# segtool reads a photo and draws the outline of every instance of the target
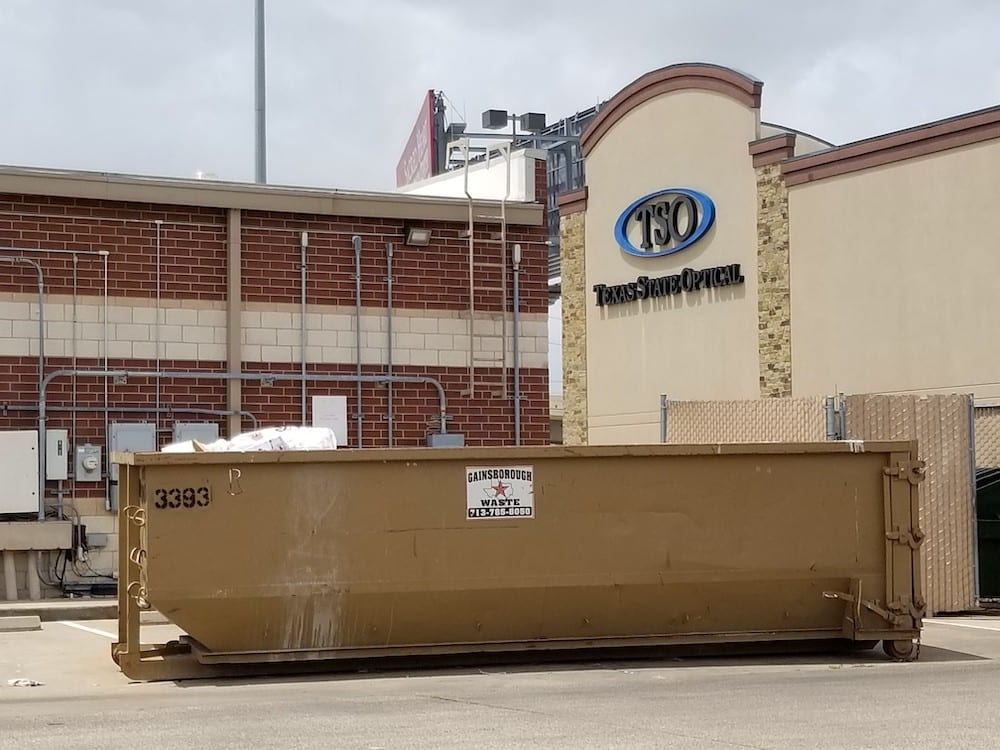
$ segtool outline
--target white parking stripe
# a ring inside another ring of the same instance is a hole
[[[117,639],[118,638],[117,634],[79,624],[71,621],[57,621],[57,623],[73,628],[93,634],[102,636],[113,639]]]
[[[979,625],[975,624],[960,622],[954,622],[949,620],[935,619],[925,619],[924,622],[927,623],[945,625],[956,627],[960,627],[998,632],[1000,632],[1000,626]]]

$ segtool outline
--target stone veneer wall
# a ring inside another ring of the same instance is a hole
[[[792,369],[791,346],[788,194],[779,165],[773,164],[756,168],[758,200],[757,219],[758,243],[757,265],[758,275],[758,336],[761,397],[790,397],[792,393]]]
[[[584,445],[588,443],[586,309],[585,244],[585,212],[579,211],[560,218],[560,232],[562,292],[563,362],[563,445]]]

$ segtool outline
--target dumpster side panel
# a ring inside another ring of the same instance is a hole
[[[142,504],[147,508],[145,590],[148,601],[211,651],[270,651],[687,634],[755,633],[828,637],[843,632],[845,602],[823,596],[827,591],[850,592],[859,584],[866,596],[886,605],[890,589],[912,579],[912,562],[893,556],[886,538],[890,489],[884,470],[892,460],[888,452],[780,452],[773,448],[723,455],[641,452],[633,454],[584,449],[432,455],[386,451],[384,459],[267,461],[239,455],[135,466],[142,476]],[[467,467],[532,467],[535,517],[468,519]]]

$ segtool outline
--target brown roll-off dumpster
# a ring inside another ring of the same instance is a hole
[[[508,448],[117,455],[121,467],[119,637],[112,654],[126,675],[136,679],[170,679],[331,668],[362,662],[445,655],[465,658],[525,651],[575,651],[622,647],[841,639],[870,646],[878,640],[895,659],[914,658],[924,604],[919,590],[917,488],[924,469],[911,442],[808,444]],[[153,606],[188,634],[179,641],[158,645],[140,643],[139,610]]]

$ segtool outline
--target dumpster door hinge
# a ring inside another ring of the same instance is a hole
[[[887,609],[897,617],[904,620],[908,617],[912,618],[918,627],[926,612],[926,602],[922,599],[910,600],[907,596],[898,600],[894,600],[887,605]]]
[[[904,479],[915,485],[923,481],[926,471],[926,465],[924,461],[917,460],[913,461],[900,461],[897,465],[885,467],[883,471],[888,476]]]

